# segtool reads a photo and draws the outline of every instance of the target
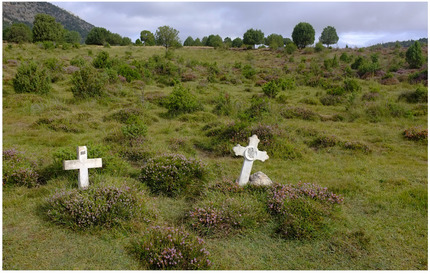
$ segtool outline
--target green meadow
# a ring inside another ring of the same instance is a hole
[[[266,49],[248,50],[231,50],[200,47],[185,47],[166,51],[164,47],[121,46],[82,46],[78,48],[52,48],[34,44],[9,44],[3,43],[3,270],[96,270],[158,269],[148,261],[152,250],[164,250],[155,239],[162,243],[166,226],[187,233],[190,249],[181,253],[197,256],[193,246],[203,246],[208,254],[198,253],[211,264],[199,265],[192,269],[233,270],[349,270],[379,269],[396,270],[428,270],[428,243],[427,60],[421,68],[411,70],[405,59],[406,47],[326,49],[307,48],[290,53]],[[53,202],[60,192],[75,193],[79,210],[91,211],[83,201],[94,192],[78,191],[78,171],[62,170],[62,160],[76,160],[76,146],[88,146],[88,158],[103,158],[103,168],[90,169],[90,191],[105,187],[118,188],[120,194],[130,193],[133,206],[132,212],[104,217],[86,227],[61,213],[69,201]],[[235,156],[232,149],[238,143],[245,147],[251,134],[257,134],[260,139],[259,149],[267,152],[270,158],[266,162],[254,161],[252,172],[263,171],[285,193],[307,196],[300,202],[282,200],[282,212],[269,209],[276,189],[260,187],[239,187],[234,183],[240,173],[244,158]],[[37,86],[32,92],[16,90],[18,70],[31,63],[45,76],[21,84],[34,86],[46,76],[50,86],[46,91]],[[330,204],[318,195],[311,200],[302,184],[319,185],[326,192],[343,198],[342,203]],[[173,177],[163,173],[165,166],[177,164],[183,158],[187,159]],[[427,45],[421,51],[427,56]],[[199,236],[205,243],[194,241]],[[146,250],[146,243],[155,244]]]

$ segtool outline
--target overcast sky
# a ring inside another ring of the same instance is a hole
[[[333,26],[337,31],[339,38],[338,46],[368,46],[376,43],[424,38],[428,37],[428,2],[51,2],[54,4],[77,15],[82,19],[96,26],[105,28],[110,31],[130,38],[134,41],[140,37],[141,30],[148,30],[154,33],[158,27],[167,25],[178,30],[182,42],[189,36],[200,39],[211,34],[219,34],[222,38],[229,37],[233,39],[237,37],[243,38],[243,34],[250,28],[262,30],[266,36],[275,33],[290,38],[295,25],[301,22],[311,23],[316,32],[315,43],[326,26]]]

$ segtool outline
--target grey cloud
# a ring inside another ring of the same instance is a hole
[[[342,40],[341,35],[373,35],[385,41],[392,41],[391,37],[407,40],[427,37],[428,16],[427,2],[301,2],[175,2],[54,2],[54,4],[71,11],[87,21],[97,26],[104,27],[113,32],[136,39],[143,29],[155,32],[159,26],[168,25],[180,31],[182,42],[188,36],[199,38],[213,34],[218,34],[223,37],[242,37],[244,32],[249,28],[260,29],[267,35],[275,33],[290,37],[295,25],[300,22],[308,22],[315,28],[317,40],[321,32],[326,26],[334,26]]]

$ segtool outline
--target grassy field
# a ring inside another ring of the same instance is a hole
[[[290,54],[262,49],[241,51],[186,47],[167,52],[161,47],[111,47],[83,46],[78,49],[46,49],[37,45],[3,44],[3,270],[80,269],[147,269],[148,265],[133,254],[131,242],[152,225],[176,227],[203,238],[212,263],[209,269],[411,269],[428,269],[427,104],[427,61],[421,69],[409,69],[404,57],[405,48],[328,49],[318,52],[308,49]],[[230,138],[229,129],[238,134],[261,132],[261,149],[268,152],[270,160],[254,163],[253,172],[262,171],[276,183],[296,185],[300,182],[317,184],[345,198],[315,237],[288,239],[277,233],[278,221],[267,209],[267,190],[250,189],[231,191],[228,187],[239,175],[244,160],[233,155],[234,140],[247,146],[247,136]],[[77,171],[61,171],[61,161],[76,159],[76,146],[88,146],[89,157],[103,157],[104,168],[90,171],[90,186],[128,186],[135,189],[144,208],[137,217],[112,228],[73,229],[51,221],[46,214],[47,199],[59,191],[77,189]],[[173,153],[201,161],[205,166],[205,177],[197,192],[172,196],[154,193],[139,177],[141,168],[148,160],[166,153]],[[196,207],[229,203],[228,208],[236,208],[246,216],[241,227],[230,232],[203,235],[193,228],[187,214]],[[86,64],[92,68],[101,51],[108,52],[110,65],[96,69],[97,77],[106,79],[101,97],[78,99],[72,92],[72,71]],[[19,67],[31,60],[45,68],[52,81],[52,90],[46,94],[14,92],[13,81]],[[5,160],[5,151],[18,153],[21,163],[33,171],[30,177],[38,179],[35,185],[7,182],[4,171],[14,172],[11,162]],[[169,96],[179,85],[197,99],[198,109],[188,113],[169,111]],[[130,133],[128,116],[139,120],[144,129],[138,137]],[[269,98],[262,90],[272,81],[277,83],[280,93]],[[359,56],[377,68],[350,69]],[[427,46],[422,52],[427,57]]]

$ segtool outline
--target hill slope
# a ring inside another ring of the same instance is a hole
[[[3,28],[9,26],[13,23],[17,22],[24,23],[30,26],[32,26],[34,19],[36,14],[42,13],[50,15],[56,18],[56,20],[63,25],[65,29],[79,32],[81,36],[85,39],[89,32],[94,26],[67,11],[60,8],[52,4],[44,2],[3,2]]]

